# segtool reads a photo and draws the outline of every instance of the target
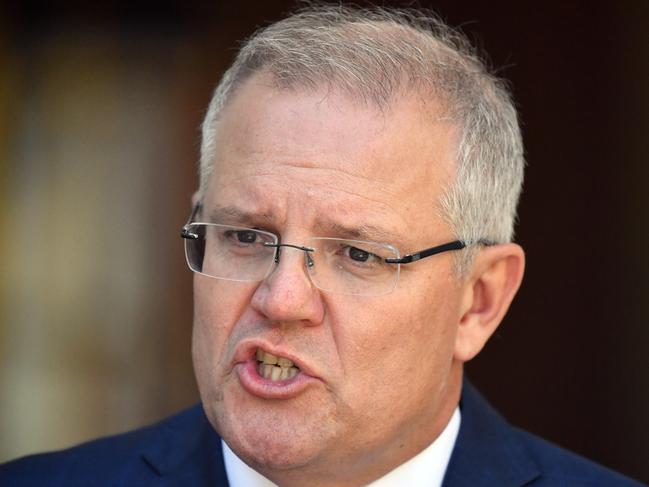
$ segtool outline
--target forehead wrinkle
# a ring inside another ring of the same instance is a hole
[[[259,184],[255,183],[246,185],[247,192],[246,197],[254,200],[253,204],[262,206],[266,197],[257,190],[272,187],[269,185],[279,183],[284,187],[290,178],[297,176],[307,176],[306,180],[298,185],[308,192],[309,180],[317,179],[319,187],[318,191],[323,189],[330,192],[330,196],[337,193],[354,197],[369,203],[370,207],[379,208],[381,212],[392,209],[392,205],[388,203],[398,198],[404,192],[396,189],[390,192],[384,181],[338,168],[331,168],[299,163],[289,163],[285,161],[260,164],[256,161],[248,166],[248,172],[220,182],[223,186],[227,186],[241,182],[260,180]],[[354,190],[362,186],[363,182],[370,183],[376,193],[376,197]],[[278,170],[282,165],[299,170],[297,174],[285,174]],[[393,213],[403,224],[407,223],[403,216],[398,213]],[[390,197],[390,201],[382,201],[378,195],[386,195]],[[277,204],[279,200],[275,199],[272,204]],[[322,177],[318,174],[323,173],[327,175]],[[300,179],[296,179],[296,185]],[[338,177],[333,176],[338,173]],[[342,184],[343,180],[347,184]]]
[[[386,190],[386,183],[395,181],[395,177],[402,172],[396,161],[392,166],[393,171],[377,171],[369,169],[358,161],[331,154],[322,162],[317,159],[323,155],[314,150],[306,150],[297,157],[287,157],[282,149],[277,147],[273,149],[237,151],[242,164],[237,167],[238,173],[236,177],[230,177],[227,181],[231,183],[244,179],[251,178],[278,177],[278,171],[282,169],[294,170],[293,174],[289,173],[283,176],[290,176],[303,177],[329,183],[332,188],[340,189],[339,181],[349,182],[356,187],[362,180],[380,188],[381,192],[395,196],[399,192],[391,192]]]

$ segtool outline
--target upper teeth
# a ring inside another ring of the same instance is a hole
[[[258,369],[261,376],[267,379],[276,380],[285,380],[293,377],[298,373],[298,369],[290,359],[276,356],[259,348],[258,347],[256,354],[257,361],[260,362]]]
[[[294,363],[290,359],[283,357],[279,357],[272,354],[261,349],[257,349],[256,357],[258,361],[268,364],[273,365],[277,364],[281,367],[293,367]]]

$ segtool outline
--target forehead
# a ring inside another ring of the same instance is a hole
[[[279,225],[296,215],[304,226],[326,222],[330,225],[360,225],[362,219],[366,225],[391,231],[402,230],[423,218],[432,223],[438,200],[454,175],[455,143],[455,126],[437,117],[435,102],[418,97],[402,97],[384,109],[364,106],[347,96],[333,91],[278,90],[260,74],[244,82],[230,101],[216,126],[216,149],[212,174],[204,197],[206,206],[237,209],[244,213],[257,215]]]

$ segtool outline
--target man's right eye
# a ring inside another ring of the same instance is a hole
[[[253,244],[257,242],[259,237],[258,233],[252,230],[228,230],[223,233],[224,240],[228,242],[232,245],[249,244]]]
[[[253,231],[246,230],[242,231],[238,231],[234,232],[239,243],[255,243],[257,239],[258,234]]]

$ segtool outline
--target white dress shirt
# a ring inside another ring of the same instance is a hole
[[[459,408],[456,408],[448,424],[436,440],[418,454],[370,484],[366,487],[440,487],[442,483],[460,427],[461,417]],[[231,487],[277,487],[275,484],[247,465],[222,441],[224,459],[227,476]]]

